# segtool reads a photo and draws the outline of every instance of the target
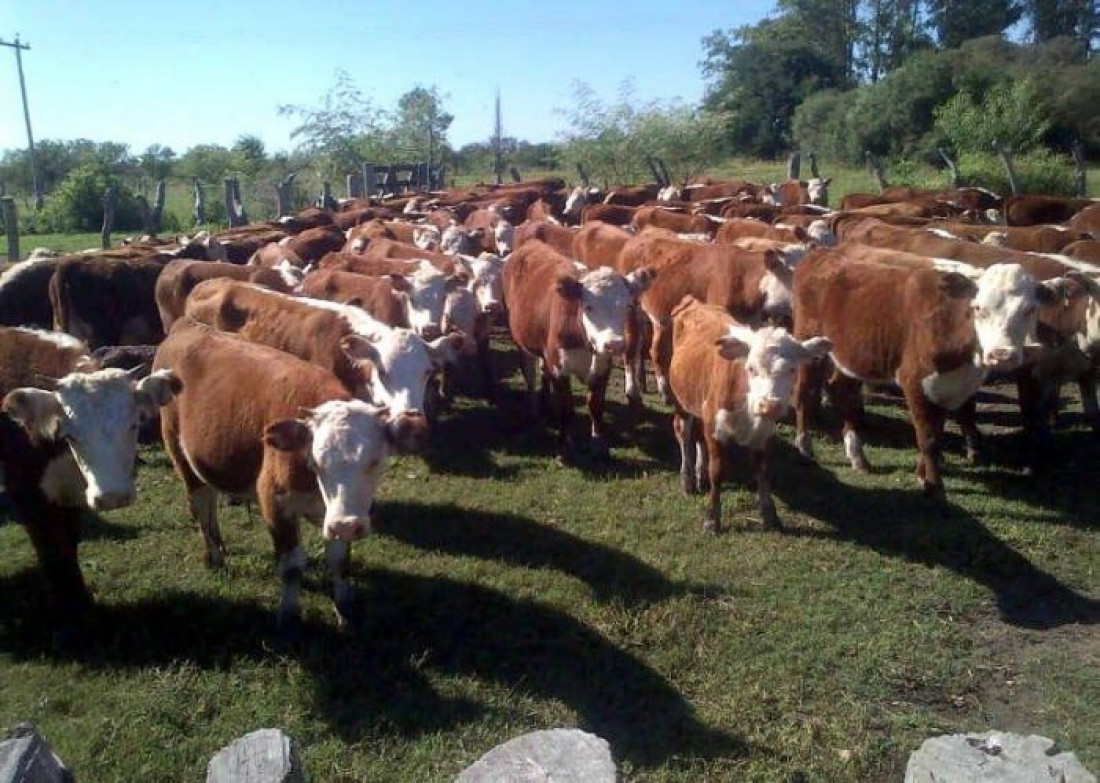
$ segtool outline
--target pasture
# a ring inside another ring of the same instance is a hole
[[[257,515],[242,507],[221,508],[230,561],[224,573],[206,570],[182,491],[161,448],[143,449],[136,505],[89,521],[80,561],[98,600],[86,646],[66,653],[52,649],[43,586],[27,536],[12,523],[0,527],[0,726],[34,720],[82,780],[201,780],[208,757],[234,738],[259,727],[280,726],[297,741],[307,774],[315,781],[446,781],[504,739],[539,728],[576,725],[609,740],[625,781],[880,781],[900,779],[909,753],[931,734],[994,728],[1044,734],[1073,750],[1093,772],[1100,767],[1100,610],[1098,541],[1100,441],[1082,425],[1077,398],[1070,399],[1056,436],[1058,462],[1036,476],[1026,474],[1011,387],[993,386],[981,395],[980,418],[994,460],[988,468],[967,465],[955,427],[949,426],[946,504],[926,500],[916,488],[911,430],[897,398],[875,393],[869,405],[871,474],[857,476],[847,466],[827,404],[816,466],[801,460],[782,426],[771,473],[784,531],[762,530],[745,469],[736,471],[725,493],[724,535],[702,533],[702,499],[679,494],[669,411],[648,394],[646,411],[632,428],[615,373],[609,399],[613,462],[558,467],[551,431],[525,418],[514,354],[498,339],[496,361],[507,373],[508,393],[498,408],[464,397],[442,415],[425,455],[394,460],[381,486],[377,532],[352,548],[360,618],[347,634],[337,631],[317,533],[304,536],[310,554],[302,642],[284,646],[273,628],[279,589],[269,540]]]

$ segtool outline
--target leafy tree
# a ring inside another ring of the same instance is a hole
[[[1042,110],[1037,86],[1029,80],[1005,82],[990,90],[980,101],[967,91],[957,93],[935,111],[935,126],[959,152],[987,152],[994,148],[995,141],[1003,143],[1016,152],[1025,153],[1039,146],[1051,123]]]
[[[1100,32],[1100,19],[1095,0],[1024,0],[1025,11],[1030,24],[1032,38],[1036,42],[1045,42],[1060,37],[1071,38],[1077,42],[1077,57],[1082,60],[1087,59],[1092,47],[1092,42]]]
[[[932,47],[932,40],[926,29],[921,12],[922,0],[867,0],[860,42],[861,59],[866,77],[872,83],[901,66],[914,52]]]
[[[238,136],[231,150],[234,166],[250,177],[254,177],[264,170],[268,163],[267,152],[263,141],[257,136],[249,134]]]
[[[931,23],[940,46],[946,49],[959,47],[965,40],[990,35],[999,35],[1021,19],[1023,10],[1019,0],[927,0]]]
[[[397,106],[390,119],[389,141],[397,155],[407,161],[425,161],[431,158],[438,163],[440,150],[447,144],[446,133],[455,117],[443,110],[443,98],[435,86],[428,88],[418,86],[400,96]]]
[[[223,146],[215,144],[199,144],[189,149],[180,157],[176,167],[176,173],[187,178],[197,178],[202,182],[208,184],[218,183],[234,169],[233,153]]]
[[[115,212],[114,226],[120,230],[140,229],[142,225],[142,213],[138,202],[133,193],[103,163],[88,163],[70,172],[47,198],[41,220],[43,227],[55,232],[91,232],[101,228],[103,217],[102,199],[109,185],[118,186],[118,200]]]
[[[171,172],[175,157],[175,152],[169,147],[158,144],[151,144],[140,156],[140,166],[143,174],[151,180],[155,180],[167,177]]]

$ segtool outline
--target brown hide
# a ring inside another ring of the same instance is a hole
[[[609,266],[621,272],[619,258],[622,248],[634,235],[616,226],[597,221],[592,221],[580,227],[573,240],[571,256],[583,263],[590,269],[595,269],[601,266]]]
[[[222,277],[259,284],[287,294],[291,290],[279,273],[272,269],[215,262],[182,261],[178,260],[166,265],[157,280],[155,290],[155,298],[165,335],[176,321],[182,317],[188,295],[200,283],[205,280]]]
[[[303,283],[301,292],[303,296],[359,306],[377,320],[391,327],[408,328],[406,300],[400,293],[401,287],[392,276],[373,277],[334,269],[320,269],[308,274]]]

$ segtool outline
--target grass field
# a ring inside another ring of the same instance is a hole
[[[772,471],[784,532],[763,531],[741,469],[725,493],[725,535],[701,532],[702,500],[680,497],[668,411],[652,400],[632,431],[617,388],[610,393],[609,417],[617,433],[611,466],[556,467],[552,433],[522,416],[514,358],[498,344],[497,358],[507,371],[509,393],[499,409],[465,398],[441,418],[426,455],[395,460],[380,490],[380,529],[355,547],[353,573],[362,614],[354,630],[341,634],[334,623],[318,534],[309,531],[304,639],[283,647],[273,627],[278,589],[270,543],[261,524],[240,507],[222,510],[230,563],[223,574],[206,570],[180,487],[159,447],[143,450],[137,505],[89,522],[80,560],[97,598],[89,644],[78,653],[52,651],[42,585],[26,535],[14,525],[0,525],[0,725],[37,722],[81,781],[195,781],[218,748],[255,728],[278,726],[294,737],[313,781],[447,781],[497,743],[529,730],[577,726],[607,738],[626,781],[900,781],[908,754],[932,734],[993,728],[1045,734],[1076,753],[1091,770],[1100,769],[1100,607],[1097,587],[1100,442],[1084,429],[1074,403],[1056,435],[1059,459],[1049,472],[1027,476],[1007,386],[983,394],[981,411],[996,467],[970,467],[949,440],[946,505],[926,500],[916,489],[911,431],[897,399],[876,394],[869,409],[871,475],[851,473],[834,439],[819,438],[819,465],[804,464],[791,447],[790,427],[782,430]]]

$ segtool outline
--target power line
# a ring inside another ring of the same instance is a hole
[[[29,51],[31,47],[27,44],[21,42],[17,32],[14,42],[7,42],[0,38],[0,46],[6,46],[12,48],[15,53],[24,114],[27,134],[35,210],[39,210],[42,206],[42,197],[37,176],[34,143],[21,57],[21,52],[25,50]]]

